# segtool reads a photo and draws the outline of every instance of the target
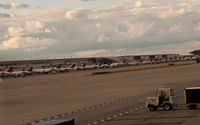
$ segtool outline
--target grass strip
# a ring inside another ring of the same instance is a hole
[[[140,71],[150,70],[157,69],[170,68],[174,67],[178,67],[188,65],[193,65],[191,64],[177,64],[175,65],[165,65],[153,67],[149,67],[139,68],[133,69],[119,70],[114,71],[100,72],[93,72],[92,75],[103,75],[115,73],[131,72]]]

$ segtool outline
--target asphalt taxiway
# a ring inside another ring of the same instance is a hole
[[[155,94],[155,89],[162,87],[172,87],[180,94],[180,102],[184,100],[181,96],[184,87],[193,86],[200,86],[200,64],[192,64],[194,65],[189,65],[167,68],[117,73],[102,75],[91,75],[93,71],[86,71],[48,75],[40,75],[14,79],[5,79],[0,84],[0,108],[1,114],[0,123],[3,125],[19,125],[28,123],[28,124],[45,121],[46,120],[57,119],[76,118],[76,125],[93,124],[117,125],[124,124],[126,125],[131,124],[146,124],[150,123],[161,124],[170,124],[174,123],[179,124],[183,124],[187,121],[198,116],[200,112],[199,110],[191,111],[184,108],[186,107],[177,107],[177,110],[166,112],[162,111],[154,112],[149,112],[144,109],[145,99],[147,96],[151,96]],[[113,69],[105,69],[100,71],[105,71],[139,68],[137,67],[123,67],[125,68]],[[184,122],[179,122],[182,118]],[[168,119],[175,119],[173,121]]]

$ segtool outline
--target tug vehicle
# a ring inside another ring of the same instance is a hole
[[[174,101],[173,97],[174,99],[173,89],[171,88],[160,88],[158,91],[157,96],[155,97],[147,97],[146,103],[146,107],[150,110],[148,111],[155,111],[160,107],[161,107],[166,111],[173,110],[173,109],[175,105]]]

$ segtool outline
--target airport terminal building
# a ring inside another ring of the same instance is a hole
[[[30,66],[37,66],[48,65],[52,65],[63,64],[68,66],[72,64],[74,64],[78,66],[85,63],[86,64],[90,65],[93,64],[101,63],[105,64],[109,62],[120,62],[125,61],[127,62],[143,60],[154,59],[170,58],[179,57],[181,56],[178,54],[158,54],[156,55],[130,55],[124,56],[106,57],[99,57],[81,58],[74,58],[56,59],[48,59],[34,60],[30,60],[12,61],[1,61],[0,64],[1,67],[15,66],[19,67]]]

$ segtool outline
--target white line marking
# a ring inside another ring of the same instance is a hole
[[[58,116],[54,116],[53,118],[58,118]]]
[[[98,122],[93,122],[93,124],[98,124]]]
[[[108,117],[107,120],[111,120],[111,117]]]
[[[100,121],[100,122],[104,122],[106,120],[103,119],[101,120]]]
[[[115,115],[113,117],[115,118],[119,116]]]
[[[53,118],[49,118],[46,120],[51,120]]]
[[[39,122],[44,122],[44,120],[40,120]]]

